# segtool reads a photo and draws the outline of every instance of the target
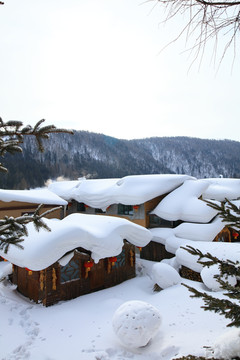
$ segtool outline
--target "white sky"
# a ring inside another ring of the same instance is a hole
[[[154,2],[145,3],[140,0],[20,0],[6,0],[5,5],[0,7],[0,116],[5,120],[16,119],[32,124],[43,118],[59,127],[71,128],[96,132],[116,137],[129,139],[156,136],[189,136],[205,138],[230,139],[240,141],[239,104],[239,57],[236,61],[231,73],[232,54],[227,57],[216,76],[216,69],[210,63],[211,57],[206,49],[206,55],[199,72],[197,63],[189,70],[192,58],[183,52],[185,43],[183,40],[172,45],[162,52],[162,48],[177,35],[170,24],[160,25],[162,17],[158,7],[153,9]]]

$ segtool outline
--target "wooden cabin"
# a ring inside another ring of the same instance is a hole
[[[44,204],[41,210],[41,214],[42,213],[52,208],[60,206],[66,206],[67,202],[66,201],[50,191],[46,189],[32,190],[6,190],[0,189],[0,218],[4,218],[6,216],[11,217],[9,216],[17,217],[25,215],[32,215],[36,209],[39,204]],[[62,215],[61,209],[54,212],[46,216],[49,218],[56,218],[60,219]]]
[[[73,257],[66,265],[62,266],[60,262],[56,262],[47,268],[40,271],[34,271],[14,265],[13,266],[12,282],[17,285],[17,290],[22,294],[37,303],[41,303],[45,306],[50,306],[60,301],[73,299],[79,296],[114,286],[132,278],[135,277],[135,246],[125,241],[122,252],[118,256],[101,259],[97,264],[93,262],[88,251],[81,248],[75,249]]]
[[[37,232],[32,222],[27,225],[29,236],[25,236],[22,243],[24,249],[20,250],[11,245],[6,255],[0,248],[0,255],[13,264],[12,282],[17,285],[17,290],[22,294],[37,303],[41,303],[46,306],[52,305],[59,301],[72,299],[79,296],[116,285],[135,276],[135,246],[145,246],[152,238],[150,231],[125,219],[115,217],[80,214],[72,214],[61,220],[44,219],[51,232],[42,231]]]

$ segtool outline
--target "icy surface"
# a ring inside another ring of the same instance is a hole
[[[68,252],[78,247],[82,247],[87,250],[91,251],[91,255],[94,261],[98,262],[100,258],[115,256],[121,253],[124,239],[139,247],[145,246],[151,240],[152,236],[148,230],[125,219],[115,217],[79,214],[72,214],[62,220],[43,219],[50,228],[52,232],[47,232],[44,230],[36,231],[34,225],[31,223],[27,225],[29,234],[22,243],[24,250],[11,245],[6,255],[4,251],[0,251],[0,256],[2,256],[14,264],[22,267],[26,267],[32,270],[41,270],[46,268],[58,260]]]
[[[171,266],[166,263],[162,262],[161,263],[157,263],[153,265],[152,270],[152,278],[155,284],[157,284],[161,289],[165,289],[171,286],[179,284],[181,280],[181,278],[178,272]]]
[[[216,275],[220,275],[219,265],[217,264],[215,264],[209,267],[205,266],[202,270],[200,274],[203,282],[207,287],[209,289],[213,291],[220,291],[221,289],[220,283],[219,283],[215,277]],[[232,276],[226,275],[220,278],[223,278],[221,279],[228,282],[231,286],[235,286],[237,282],[236,277],[237,276]]]
[[[62,182],[55,182],[49,185],[49,190],[50,190],[67,200],[75,199],[77,201],[82,202],[92,207],[105,209],[110,205],[116,203],[120,203],[128,205],[134,205],[141,204],[156,197],[167,193],[173,190],[182,184],[186,179],[192,179],[192,177],[185,175],[174,175],[162,174],[160,175],[139,175],[127,176],[120,179],[80,179],[77,183],[76,181]]]
[[[22,190],[6,190],[0,189],[0,200],[6,202],[16,201],[23,202],[38,204],[44,203],[42,204],[57,205],[67,205],[66,201],[47,189],[43,188],[40,189]]]
[[[115,312],[112,321],[113,328],[115,333],[120,340],[126,347],[135,348],[146,346],[149,342],[156,334],[160,326],[161,322],[161,318],[160,311],[156,308],[150,304],[142,301],[137,300],[133,300],[123,303]]]

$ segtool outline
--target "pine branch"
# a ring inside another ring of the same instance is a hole
[[[204,200],[208,205],[209,206],[218,211],[218,213],[219,217],[223,219],[223,222],[227,222],[228,226],[240,229],[240,209],[234,204],[229,200],[226,197],[225,201],[221,201],[221,204],[219,205],[210,201],[206,200]]]
[[[233,326],[240,327],[240,316],[239,305],[230,301],[226,299],[217,299],[210,295],[205,292],[201,292],[192,287],[189,286],[185,284],[181,284],[184,285],[191,292],[194,294],[190,297],[197,298],[202,298],[204,301],[205,305],[200,308],[203,308],[206,312],[206,310],[213,311],[220,314],[220,315],[224,315],[227,319],[231,319],[232,321],[226,326],[230,327]]]
[[[14,120],[6,122],[3,122],[2,118],[0,118],[0,157],[2,157],[7,153],[15,154],[17,152],[22,152],[22,145],[25,136],[35,136],[36,141],[39,151],[42,152],[44,151],[43,140],[49,139],[49,134],[54,133],[64,133],[73,134],[73,131],[59,128],[57,128],[53,125],[42,126],[44,119],[38,121],[34,127],[30,126],[32,125],[23,126],[23,122]],[[0,171],[6,171],[7,169],[0,163]]]
[[[28,223],[33,222],[36,230],[44,229],[47,231],[52,231],[42,219],[49,214],[62,208],[61,206],[50,209],[42,213],[40,213],[42,209],[43,205],[42,204],[38,206],[33,215],[29,215],[25,216],[25,215],[15,218],[6,216],[0,220],[0,250],[4,250],[4,253],[7,253],[10,245],[15,245],[22,249],[24,247],[20,243],[24,240],[23,237],[28,236],[27,225]]]

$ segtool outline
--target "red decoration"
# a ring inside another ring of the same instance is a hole
[[[84,206],[86,209],[90,207],[86,204],[84,204]]]
[[[139,209],[139,205],[134,205],[133,208],[134,210],[138,210]]]
[[[84,263],[84,267],[87,268],[91,269],[93,267],[94,263],[93,261],[85,261]]]
[[[235,240],[238,238],[239,234],[240,233],[234,232],[232,234]]]
[[[141,253],[142,250],[142,247],[138,247],[137,245],[137,247]]]
[[[69,202],[68,205],[68,207],[71,207],[72,206],[72,202]]]
[[[111,262],[113,266],[117,261],[117,257],[110,257],[109,260],[110,264]]]
[[[88,274],[92,267],[93,267],[94,263],[93,261],[89,260],[90,261],[85,261],[84,263],[85,271],[86,269],[85,274],[85,279],[89,278],[88,277]]]
[[[28,275],[32,275],[32,270],[31,270],[27,268],[24,268],[28,271]]]

